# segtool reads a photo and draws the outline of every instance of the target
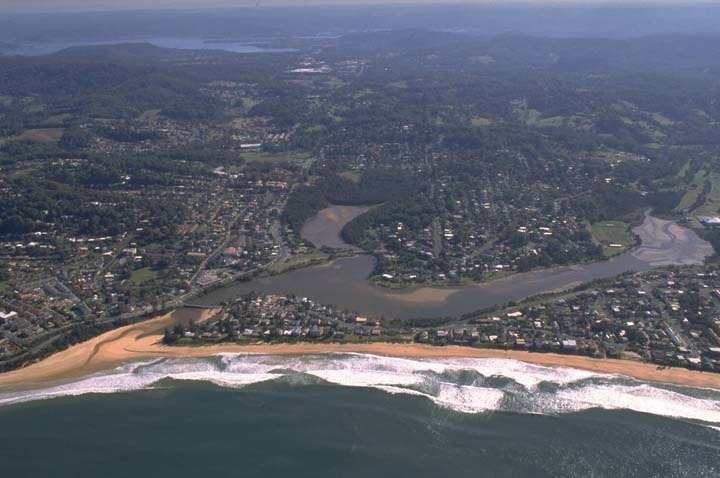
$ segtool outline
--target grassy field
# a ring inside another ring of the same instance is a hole
[[[512,102],[513,112],[520,121],[528,126],[545,127],[559,127],[564,125],[566,118],[563,116],[543,117],[541,112],[535,109],[529,108],[526,100],[522,99],[523,100],[515,100]]]
[[[344,118],[341,116],[333,112],[330,112],[328,115],[331,120],[336,123],[339,123],[344,121]]]
[[[581,114],[576,114],[578,115],[573,115],[566,118],[566,123],[568,127],[587,130],[593,128],[594,122],[592,117]]]
[[[565,116],[554,116],[552,117],[541,118],[537,121],[537,125],[541,127],[560,127],[564,125],[565,121]]]
[[[688,189],[682,198],[680,202],[675,208],[676,211],[681,211],[690,208],[696,201],[698,197],[702,192],[705,180],[706,171],[701,168],[696,174],[690,184]]]
[[[43,128],[41,129],[29,129],[14,138],[15,140],[28,141],[39,143],[50,143],[59,141],[62,136],[64,129],[62,128]]]
[[[130,277],[130,282],[137,286],[156,280],[159,274],[158,272],[149,268],[142,268],[133,271]]]
[[[62,114],[55,115],[47,118],[43,124],[51,126],[62,125],[68,119],[72,118],[72,115],[68,113],[64,113]]]
[[[309,132],[318,132],[327,130],[327,127],[324,125],[314,125],[307,128],[308,133]]]
[[[710,181],[711,185],[710,191],[705,195],[703,203],[698,208],[693,211],[693,215],[696,217],[709,216],[714,216],[720,214],[720,174],[716,173],[710,173],[707,177],[703,178],[702,184],[699,185],[701,192],[705,181]]]
[[[685,178],[688,173],[690,168],[691,162],[688,160],[682,167],[678,172],[676,175],[677,178],[681,179]]]
[[[360,172],[354,171],[344,171],[338,174],[341,176],[357,184],[360,180],[362,175]]]
[[[659,113],[652,113],[651,116],[654,121],[664,126],[672,126],[675,122]]]
[[[157,121],[158,117],[162,110],[158,109],[150,109],[152,110],[147,110],[142,113],[138,118],[139,121],[146,122],[153,122]]]
[[[326,254],[312,254],[310,255],[294,257],[284,262],[273,265],[270,270],[273,274],[283,273],[290,270],[297,269],[319,264],[327,261],[328,257]]]
[[[243,97],[242,99],[242,103],[244,108],[249,111],[251,109],[259,103],[259,100],[249,97]]]
[[[480,56],[476,56],[471,58],[472,61],[482,64],[490,64],[495,63],[495,58],[490,55],[482,55]]]
[[[328,86],[331,88],[340,88],[345,86],[346,82],[343,80],[337,77],[330,77],[328,81]]]
[[[482,117],[477,116],[473,116],[471,120],[472,125],[477,127],[484,126],[488,126],[492,124],[493,123],[490,119]]]
[[[638,120],[623,116],[621,119],[625,124],[638,126],[644,130],[644,132],[657,141],[661,140],[666,137],[666,134],[659,130],[653,125],[642,119]]]
[[[533,126],[537,126],[539,123],[542,117],[541,113],[538,110],[525,108],[518,108],[515,112],[522,123]]]
[[[594,240],[603,247],[604,254],[609,257],[619,254],[635,244],[635,240],[628,223],[617,221],[605,221],[592,224],[590,230]],[[610,244],[619,244],[623,247],[609,247]]]
[[[296,161],[305,161],[309,156],[303,153],[267,153],[259,151],[248,151],[241,153],[241,157],[246,161],[251,162],[278,163],[284,163]]]

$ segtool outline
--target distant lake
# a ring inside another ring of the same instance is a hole
[[[220,50],[229,52],[250,54],[257,53],[280,53],[294,51],[291,49],[265,48],[257,45],[252,39],[242,40],[229,40],[194,38],[156,37],[158,38],[138,38],[120,39],[112,41],[45,42],[37,42],[29,44],[23,44],[18,48],[4,52],[8,55],[37,56],[51,54],[73,47],[107,45],[112,45],[126,43],[149,43],[156,46],[166,48],[194,50]]]
[[[592,280],[611,277],[627,272],[638,272],[673,264],[685,265],[700,264],[713,253],[712,247],[690,230],[670,221],[660,219],[648,214],[642,224],[633,230],[643,241],[640,246],[606,261],[570,266],[564,266],[518,274],[485,283],[453,287],[413,286],[398,291],[373,285],[366,280],[374,269],[375,259],[367,254],[339,259],[327,264],[297,270],[274,276],[257,278],[251,281],[233,283],[194,299],[195,303],[215,305],[254,291],[267,294],[294,294],[368,315],[401,318],[455,316],[557,290],[565,290]],[[368,208],[331,206],[310,219],[303,230],[305,238],[318,245],[340,246],[338,233],[349,220],[365,212]]]

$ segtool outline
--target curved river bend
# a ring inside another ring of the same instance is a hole
[[[610,277],[626,272],[638,272],[661,266],[675,264],[682,265],[701,264],[713,251],[711,245],[698,237],[694,232],[671,221],[663,220],[647,214],[644,223],[633,230],[641,239],[641,245],[607,261],[521,273],[490,282],[460,287],[439,287],[417,286],[399,290],[392,290],[372,285],[367,280],[374,267],[374,258],[367,255],[338,259],[330,263],[246,282],[234,283],[199,297],[195,302],[204,305],[215,305],[251,292],[275,294],[294,294],[368,315],[403,318],[454,316],[548,292],[567,289],[591,280]],[[338,233],[348,221],[367,211],[367,207],[333,206],[322,211],[307,223],[302,232],[304,237],[319,246],[345,247]]]

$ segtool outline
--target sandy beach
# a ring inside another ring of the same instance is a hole
[[[645,381],[658,382],[706,388],[720,389],[720,374],[694,371],[678,368],[659,368],[655,365],[627,360],[593,359],[579,356],[484,349],[455,346],[438,347],[418,344],[289,344],[271,345],[265,344],[244,346],[229,344],[201,347],[167,347],[160,342],[163,330],[174,322],[172,313],[140,323],[120,328],[79,344],[39,362],[18,370],[0,374],[0,387],[36,386],[49,382],[63,381],[84,376],[115,367],[125,362],[143,359],[169,357],[194,357],[207,356],[219,353],[245,353],[287,355],[301,355],[339,352],[344,353],[364,353],[395,357],[428,359],[433,358],[495,358],[514,359],[537,365],[571,367],[600,373],[619,374]],[[202,310],[197,320],[205,320],[214,314],[215,310]]]

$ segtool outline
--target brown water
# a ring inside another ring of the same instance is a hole
[[[301,231],[301,236],[318,248],[325,247],[359,251],[357,247],[347,243],[342,238],[340,233],[345,224],[368,211],[372,206],[350,206],[333,205],[321,211],[312,218],[306,222]]]
[[[374,258],[366,255],[340,259],[324,265],[293,271],[280,275],[232,284],[202,296],[195,302],[205,304],[217,304],[253,291],[274,294],[297,294],[323,303],[332,304],[368,315],[403,318],[453,316],[551,291],[567,289],[591,280],[610,277],[629,271],[644,271],[658,266],[674,264],[699,264],[712,253],[712,247],[693,232],[672,222],[653,217],[648,214],[643,224],[633,230],[641,237],[642,245],[607,261],[567,267],[560,267],[519,274],[486,283],[460,287],[411,287],[401,290],[392,290],[371,285],[367,280],[374,266]],[[345,223],[334,218],[353,218],[365,211],[349,208],[338,213],[337,209],[320,213],[308,223],[314,242],[327,245],[332,243]]]

